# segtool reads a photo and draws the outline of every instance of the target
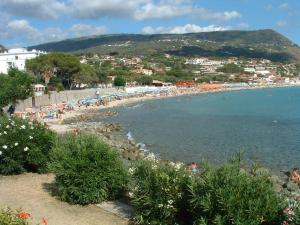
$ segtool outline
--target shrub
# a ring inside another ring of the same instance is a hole
[[[105,144],[96,136],[85,134],[81,134],[77,136],[68,135],[60,140],[57,141],[53,151],[53,162],[50,167],[55,174],[55,185],[57,189],[57,193],[61,200],[66,201],[70,203],[81,204],[99,203],[105,200],[114,198],[127,187],[128,175],[118,153]]]
[[[288,203],[288,207],[284,210],[286,217],[286,221],[285,219],[287,225],[299,225],[300,223],[300,202],[295,200],[289,199]]]
[[[126,84],[126,79],[122,76],[118,75],[114,80],[114,85],[118,87],[125,86]]]
[[[20,212],[9,209],[0,209],[0,224],[3,225],[29,225],[29,224],[28,220],[24,219],[25,218],[20,218],[19,213]]]
[[[49,155],[53,145],[54,141],[55,134],[51,131],[40,124],[33,125],[26,120],[21,119],[17,118],[9,119],[6,117],[0,117],[0,174],[8,175],[11,174],[18,174],[26,171],[31,172],[46,172],[47,168],[47,164],[49,160]]]
[[[133,193],[129,194],[133,197],[133,205],[135,212],[134,221],[138,224],[151,224],[156,225],[177,224],[182,218],[185,211],[186,205],[184,204],[185,200],[184,193],[184,185],[188,177],[187,172],[183,170],[181,164],[161,164],[155,159],[154,155],[150,155],[146,160],[139,161],[130,171],[133,176],[133,181],[132,186]]]
[[[171,163],[161,163],[155,160],[144,160],[137,163],[130,171],[133,175],[133,193],[131,193],[135,210],[135,215],[133,219],[137,224],[169,225],[173,224],[196,225],[280,225],[284,220],[288,220],[290,225],[297,225],[295,221],[299,221],[297,215],[299,215],[296,210],[292,217],[287,217],[284,213],[284,209],[288,206],[285,202],[274,190],[269,174],[263,173],[253,168],[251,172],[241,171],[240,162],[237,158],[222,166],[214,166],[204,165],[202,173],[192,174],[177,164]]]
[[[268,174],[259,173],[254,169],[251,173],[243,172],[240,168],[240,160],[233,160],[233,161],[220,167],[214,167],[208,166],[201,175],[195,176],[191,179],[190,190],[190,203],[193,207],[192,214],[196,224],[244,225],[257,225],[262,224],[267,225],[276,224],[280,224],[284,219],[283,211],[285,207],[283,199],[276,194],[274,190],[273,185]]]

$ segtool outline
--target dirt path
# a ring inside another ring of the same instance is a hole
[[[21,175],[4,177],[0,175],[0,207],[10,207],[16,209],[21,208],[32,215],[34,223],[40,223],[43,217],[47,219],[49,225],[127,225],[128,222],[115,215],[105,211],[95,206],[85,206],[71,205],[60,201],[51,196],[46,187],[53,181],[53,175],[41,175],[28,173]]]

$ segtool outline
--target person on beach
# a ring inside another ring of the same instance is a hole
[[[197,165],[195,162],[192,162],[189,167],[190,170],[192,174],[195,174],[199,172],[199,168],[198,170]]]
[[[300,175],[298,171],[298,168],[293,168],[290,174],[290,178],[294,181],[300,182]]]
[[[98,89],[95,93],[97,99],[99,99],[100,93]]]

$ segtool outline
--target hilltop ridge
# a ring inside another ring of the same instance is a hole
[[[106,54],[112,52],[116,52],[127,55],[141,55],[157,53],[164,53],[187,56],[210,56],[223,57],[232,56],[258,58],[266,58],[275,61],[300,61],[300,48],[286,37],[273,30],[265,29],[266,30],[246,31],[222,31],[179,34],[154,34],[150,35],[138,34],[117,34],[94,36],[90,36],[64,40],[56,42],[47,43],[29,47],[29,49],[35,49],[49,51],[56,51],[80,53],[99,53]]]

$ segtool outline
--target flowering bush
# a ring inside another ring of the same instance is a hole
[[[286,219],[284,224],[287,225],[299,225],[300,223],[300,202],[298,201],[293,200],[289,200],[288,203],[288,207],[284,210],[285,216],[286,214]]]
[[[140,161],[129,170],[133,177],[132,188],[130,195],[133,199],[133,205],[135,209],[135,214],[134,221],[138,224],[152,224],[154,225],[159,224],[163,225],[170,224],[177,224],[181,219],[185,217],[186,210],[185,194],[184,190],[186,181],[189,175],[182,167],[182,164],[177,164],[173,163],[165,164],[159,163],[156,159],[154,155],[150,154],[145,160]]]
[[[5,117],[0,117],[0,174],[8,175],[11,174],[18,174],[26,171],[31,172],[45,172],[47,168],[47,163],[49,159],[49,152],[51,151],[54,141],[54,133],[40,124],[33,125],[26,120],[20,119],[19,118],[9,119]]]
[[[128,179],[128,174],[118,153],[105,143],[101,142],[97,136],[85,134],[81,134],[77,136],[68,135],[57,141],[57,142],[53,150],[53,161],[51,165],[51,169],[55,174],[55,184],[57,188],[57,193],[62,200],[72,203],[79,204],[99,203],[105,200],[114,198],[127,187]]]
[[[196,224],[224,224],[228,225],[239,224],[258,225],[262,224],[267,225],[280,224],[284,219],[283,209],[285,208],[285,204],[282,198],[278,196],[274,189],[273,185],[268,174],[259,173],[254,170],[250,173],[241,170],[239,160],[233,160],[233,161],[220,167],[207,166],[202,174],[192,177],[190,187],[189,187],[191,196],[189,201],[193,208],[191,213]]]
[[[137,164],[128,171],[133,175],[132,191],[133,205],[135,209],[134,221],[138,224],[157,224],[208,225],[279,225],[286,219],[289,225],[300,224],[295,210],[291,218],[284,214],[284,209],[288,206],[278,194],[274,190],[273,185],[268,174],[261,173],[254,169],[250,172],[241,170],[239,160],[234,160],[222,166],[214,166],[204,165],[201,172],[193,174],[189,171],[184,169],[181,164],[167,163],[161,163],[151,155],[144,160],[136,163]]]
[[[0,209],[0,224],[3,225],[29,225],[29,221],[25,218],[20,217],[20,215],[18,211],[16,211],[9,209]]]

